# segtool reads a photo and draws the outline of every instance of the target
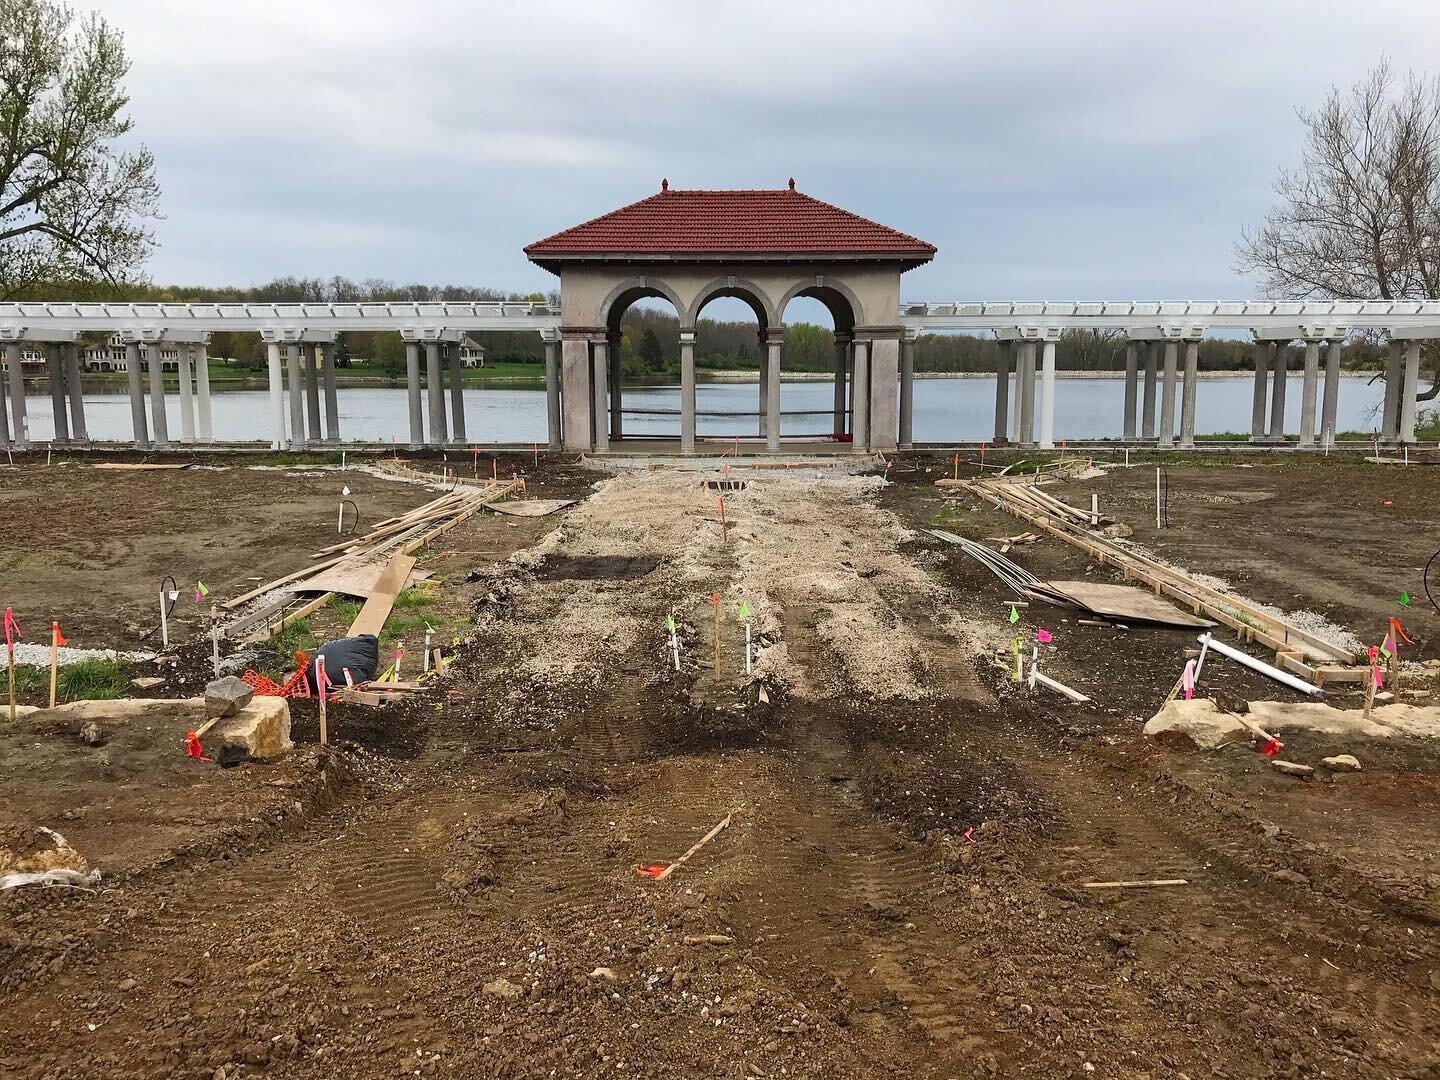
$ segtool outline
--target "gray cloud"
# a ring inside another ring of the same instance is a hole
[[[1255,289],[1232,271],[1232,243],[1270,204],[1269,180],[1298,156],[1297,106],[1316,104],[1331,83],[1349,84],[1387,51],[1401,71],[1440,57],[1440,25],[1431,0],[1361,5],[1280,0],[1264,3],[787,3],[488,3],[352,0],[104,0],[103,15],[124,31],[134,64],[130,84],[138,134],[156,153],[165,196],[152,275],[157,281],[246,284],[281,274],[330,274],[548,289],[555,279],[524,261],[523,244],[657,190],[662,175],[679,187],[779,187],[793,174],[802,190],[937,243],[939,258],[906,278],[905,295],[917,298],[1236,297]]]

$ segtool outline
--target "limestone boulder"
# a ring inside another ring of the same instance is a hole
[[[1352,755],[1346,754],[1341,754],[1328,757],[1322,759],[1322,765],[1333,771],[1360,771],[1362,767],[1360,761]]]
[[[1249,731],[1236,717],[1220,708],[1212,700],[1196,698],[1188,701],[1178,698],[1166,703],[1157,714],[1146,723],[1142,733],[1150,737],[1184,738],[1198,749],[1213,750],[1232,742],[1242,741],[1249,737]]]
[[[272,696],[259,696],[254,698],[234,715],[220,720],[212,731],[212,736],[219,739],[221,761],[249,758],[267,760],[279,757],[292,748],[290,710],[285,699]]]

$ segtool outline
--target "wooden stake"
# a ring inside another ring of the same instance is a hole
[[[954,479],[958,481],[958,469],[959,457],[957,452],[953,458]]]
[[[718,680],[720,673],[720,629],[719,596],[718,592],[712,592],[712,606],[714,610],[714,654],[713,669],[714,675]]]
[[[52,637],[50,671],[49,707],[53,709],[56,704],[58,673],[58,653],[59,629],[58,622],[52,622]]]
[[[328,682],[325,674],[324,655],[316,656],[316,677],[318,697],[320,741],[321,745],[328,745],[327,718],[327,700]]]
[[[728,526],[725,513],[725,507],[723,495],[718,500],[720,522],[722,526],[722,543],[728,544]]]
[[[13,645],[9,645],[7,649],[8,686],[10,719],[13,725],[16,719],[17,713],[15,683],[15,666]],[[718,667],[718,652],[717,654],[717,669]]]
[[[699,841],[677,860],[669,865],[656,876],[655,880],[664,880],[696,853],[713,839],[730,824],[733,816],[733,812],[728,814]]]
[[[1363,717],[1367,722],[1370,718],[1374,702],[1375,690],[1375,676],[1378,668],[1372,664],[1368,670],[1368,676],[1366,680],[1366,689],[1364,703]]]
[[[1137,888],[1183,886],[1189,883],[1187,879],[1150,879],[1146,880],[1112,881],[1087,882],[1082,884],[1084,888],[1096,889]]]

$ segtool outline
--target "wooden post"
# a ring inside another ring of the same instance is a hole
[[[712,606],[714,610],[714,653],[713,670],[714,676],[718,679],[720,672],[720,625],[719,602],[719,592],[712,592]]]
[[[20,631],[14,619],[12,608],[5,608],[3,616],[3,630],[6,644],[9,704],[10,722],[14,724],[17,714],[15,678],[14,642],[20,635]]]
[[[17,713],[15,683],[14,645],[7,644],[7,654],[8,660],[7,665],[9,705],[10,719],[13,725],[16,719]],[[718,668],[718,652],[717,654],[717,670]]]
[[[58,665],[59,629],[58,622],[52,622],[52,637],[50,671],[49,707],[54,708],[56,704],[58,673]]]
[[[725,506],[723,496],[718,498],[718,505],[720,521],[722,528],[722,543],[728,546],[728,526],[725,513]]]
[[[327,718],[327,700],[328,680],[325,673],[324,656],[320,655],[316,657],[316,678],[319,701],[319,721],[320,741],[321,745],[328,745]]]

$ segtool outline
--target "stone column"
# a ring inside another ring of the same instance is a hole
[[[1270,344],[1264,341],[1255,341],[1253,350],[1255,370],[1252,404],[1251,441],[1259,440],[1266,436],[1266,418]]]
[[[405,344],[410,437],[410,449],[414,450],[422,448],[424,444],[424,427],[421,394],[421,381],[419,355],[420,347],[418,341],[406,339]]]
[[[463,363],[461,357],[462,342],[457,341],[450,344],[449,371],[452,428],[451,435],[453,442],[464,445],[467,441],[464,396]]]
[[[1273,376],[1274,380],[1271,401],[1271,413],[1269,435],[1271,439],[1280,440],[1284,439],[1285,409],[1285,401],[1288,378],[1288,355],[1286,342],[1276,342],[1272,363]]]
[[[608,342],[602,339],[591,341],[593,372],[593,408],[595,448],[597,452],[609,452],[610,446],[608,422],[609,382]]]
[[[1335,428],[1338,408],[1338,393],[1343,344],[1343,338],[1336,337],[1329,340],[1327,352],[1319,437],[1323,445],[1334,446],[1336,434]]]
[[[1017,436],[1020,446],[1031,447],[1034,443],[1034,397],[1035,343],[1030,341],[1021,341],[1019,345],[1019,358],[1016,387],[1018,416]]]
[[[424,342],[426,362],[426,377],[428,428],[428,445],[437,447],[445,444],[448,438],[442,369],[439,352],[439,342],[432,340]]]
[[[286,438],[285,408],[281,352],[281,346],[276,340],[267,343],[269,385],[273,433],[272,448],[277,451],[285,449],[287,445]]]
[[[607,334],[608,380],[610,394],[609,411],[610,440],[620,440],[623,436],[623,400],[621,358],[621,333]]]
[[[1056,344],[1054,339],[1047,337],[1042,346],[1042,354],[1039,419],[1041,449],[1054,449],[1054,407]]]
[[[1393,442],[1397,436],[1402,374],[1402,358],[1403,342],[1392,338],[1388,344],[1388,355],[1384,386],[1384,394],[1380,432],[1381,440]]]
[[[341,437],[340,432],[341,428],[338,404],[338,394],[335,365],[335,343],[316,343],[316,356],[320,363],[323,382],[325,409],[325,441],[329,443],[338,443]]]
[[[914,359],[917,331],[905,330],[901,339],[899,399],[899,449],[913,449]]]
[[[869,372],[869,353],[871,341],[858,339],[853,342],[854,364],[852,383],[852,429],[853,437],[852,450],[856,452],[868,452],[869,444],[870,383]]]
[[[147,349],[149,369],[149,386],[153,440],[155,448],[165,448],[169,446],[165,388],[163,378],[163,364],[161,358],[161,343],[153,340]]]
[[[679,335],[680,345],[681,379],[681,454],[694,454],[696,445],[696,393],[694,348],[696,336],[694,331],[682,330]]]
[[[1160,410],[1158,434],[1158,445],[1164,447],[1174,446],[1174,431],[1176,384],[1178,361],[1178,344],[1173,340],[1167,340],[1164,344],[1164,367],[1161,388]]]
[[[763,437],[767,435],[767,412],[766,403],[769,380],[769,352],[766,338],[763,333],[759,337],[758,345],[759,349],[759,374],[757,412],[757,433]]]
[[[1419,372],[1421,343],[1417,338],[1406,342],[1404,372],[1401,384],[1401,396],[1399,404],[1399,424],[1398,441],[1403,444],[1415,443],[1416,438],[1418,378]]]
[[[301,449],[306,445],[303,376],[301,372],[300,351],[298,344],[290,344],[285,347],[290,426],[290,449]]]
[[[58,441],[69,441],[69,431],[64,384],[63,362],[61,355],[61,344],[51,343],[45,346],[47,371],[52,403],[54,438]]]
[[[1142,413],[1142,437],[1148,439],[1156,437],[1156,395],[1159,366],[1160,345],[1159,341],[1151,341],[1146,345]]]
[[[0,379],[0,444],[10,446],[10,439],[8,409],[8,380]]]
[[[833,434],[837,437],[845,433],[847,425],[847,376],[850,335],[837,331],[833,336],[834,350],[834,409]]]
[[[65,347],[66,380],[70,403],[70,432],[72,439],[79,441],[88,441],[84,401],[79,359],[79,345],[72,342]]]
[[[1302,397],[1299,427],[1299,446],[1312,448],[1315,444],[1315,429],[1319,366],[1320,341],[1313,339],[1306,339],[1304,344],[1305,348],[1302,387]]]
[[[181,442],[186,443],[194,443],[195,436],[194,398],[191,381],[191,361],[188,344],[176,342],[175,346],[177,353],[177,374],[179,386],[179,395],[181,426]]]
[[[6,356],[14,446],[18,449],[29,448],[29,428],[24,388],[21,355],[22,350],[20,341],[11,341],[6,344]]]
[[[1007,441],[1009,437],[1009,399],[1010,379],[1014,356],[1014,341],[1009,339],[997,342],[997,361],[995,385],[995,418],[993,438],[996,442]]]
[[[766,379],[764,387],[766,446],[767,452],[774,453],[779,451],[781,429],[780,406],[780,381],[784,326],[776,326],[767,332],[765,347],[767,356],[766,369]]]
[[[561,407],[559,361],[559,335],[553,331],[542,332],[544,356],[547,408],[547,448],[552,451],[558,451],[562,445],[561,422]]]
[[[869,356],[869,416],[867,429],[870,450],[884,452],[896,450],[898,442],[898,393],[900,350],[900,335],[893,330],[889,335],[872,339]]]
[[[299,345],[301,366],[305,384],[306,406],[306,445],[320,443],[323,438],[321,414],[319,375],[314,343],[304,342]]]
[[[198,414],[197,418],[198,438],[201,443],[209,444],[214,442],[212,410],[208,366],[208,344],[204,342],[192,347],[195,361]]]
[[[592,449],[591,409],[592,405],[590,362],[588,336],[582,332],[561,330],[562,366],[563,444],[565,450],[584,453]]]
[[[1136,428],[1138,393],[1138,373],[1139,369],[1138,346],[1136,342],[1130,341],[1126,343],[1125,356],[1125,380],[1122,430],[1124,439],[1133,440],[1136,436]]]
[[[1195,419],[1198,385],[1198,340],[1186,340],[1185,345],[1185,361],[1182,387],[1180,447],[1185,448],[1194,448]]]

